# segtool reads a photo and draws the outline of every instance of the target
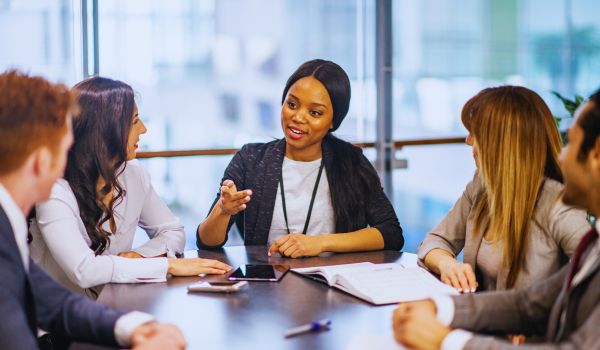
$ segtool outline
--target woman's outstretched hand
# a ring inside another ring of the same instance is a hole
[[[247,203],[251,201],[252,190],[246,190],[238,191],[235,184],[232,180],[225,180],[221,187],[221,193],[218,205],[223,212],[229,215],[234,215],[246,209]]]

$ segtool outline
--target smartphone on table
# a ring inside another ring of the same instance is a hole
[[[211,282],[207,281],[203,281],[191,285],[187,288],[189,292],[209,292],[228,293],[232,293],[237,292],[244,288],[248,286],[248,282],[244,281],[213,281]]]

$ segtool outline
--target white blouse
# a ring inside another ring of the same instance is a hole
[[[167,257],[155,258],[133,259],[116,256],[118,253],[131,251],[137,225],[145,230],[150,240],[143,245],[132,250],[145,257],[155,257],[166,253],[170,258],[176,252],[183,252],[185,244],[185,235],[183,226],[178,219],[158,196],[152,187],[149,173],[135,160],[128,162],[123,173],[117,178],[126,193],[121,202],[115,206],[114,213],[117,232],[110,236],[110,244],[102,254],[97,256],[90,247],[91,242],[81,218],[76,199],[67,181],[61,178],[54,186],[49,200],[36,206],[36,219],[31,221],[30,230],[33,240],[30,246],[31,256],[36,263],[63,285],[72,290],[84,293],[82,289],[109,283],[159,282],[165,280],[168,268]],[[108,221],[104,226],[108,231]]]

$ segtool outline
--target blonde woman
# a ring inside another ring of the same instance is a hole
[[[421,263],[440,276],[442,281],[464,292],[473,292],[478,288],[482,290],[500,290],[526,286],[533,282],[547,278],[567,262],[582,237],[590,228],[585,212],[565,206],[559,199],[563,189],[561,172],[557,161],[561,146],[559,133],[550,110],[538,94],[524,87],[502,86],[485,89],[469,100],[462,109],[461,120],[469,132],[466,142],[473,147],[473,154],[478,170],[453,208],[419,246],[418,255]],[[458,261],[456,256],[464,250],[464,263]]]

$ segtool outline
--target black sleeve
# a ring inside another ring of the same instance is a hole
[[[81,295],[76,294],[59,285],[30,259],[29,274],[33,290],[38,324],[41,329],[64,336],[72,340],[112,346],[117,346],[114,331],[115,323],[125,313],[111,309],[104,305],[95,302]]]
[[[372,193],[365,194],[369,199],[369,204],[366,209],[366,217],[369,226],[378,229],[381,233],[384,240],[384,250],[401,250],[404,244],[403,232],[393,207],[383,190],[378,174],[366,157],[362,154],[361,158],[362,166],[367,170],[369,177],[368,181],[374,182]]]
[[[242,149],[235,154],[227,167],[219,184],[215,200],[213,202],[208,213],[210,213],[219,200],[221,184],[226,180],[232,180],[235,184],[237,189],[244,189],[245,187],[246,169],[245,160],[248,149],[246,144]],[[238,222],[238,228],[241,234],[243,234],[243,227],[240,227],[240,223],[243,223],[243,219],[244,211],[243,211],[231,217],[228,226],[224,241],[220,244],[212,246],[205,244],[201,241],[196,229],[196,244],[199,249],[217,249],[222,247],[227,242],[229,231],[234,222]]]

